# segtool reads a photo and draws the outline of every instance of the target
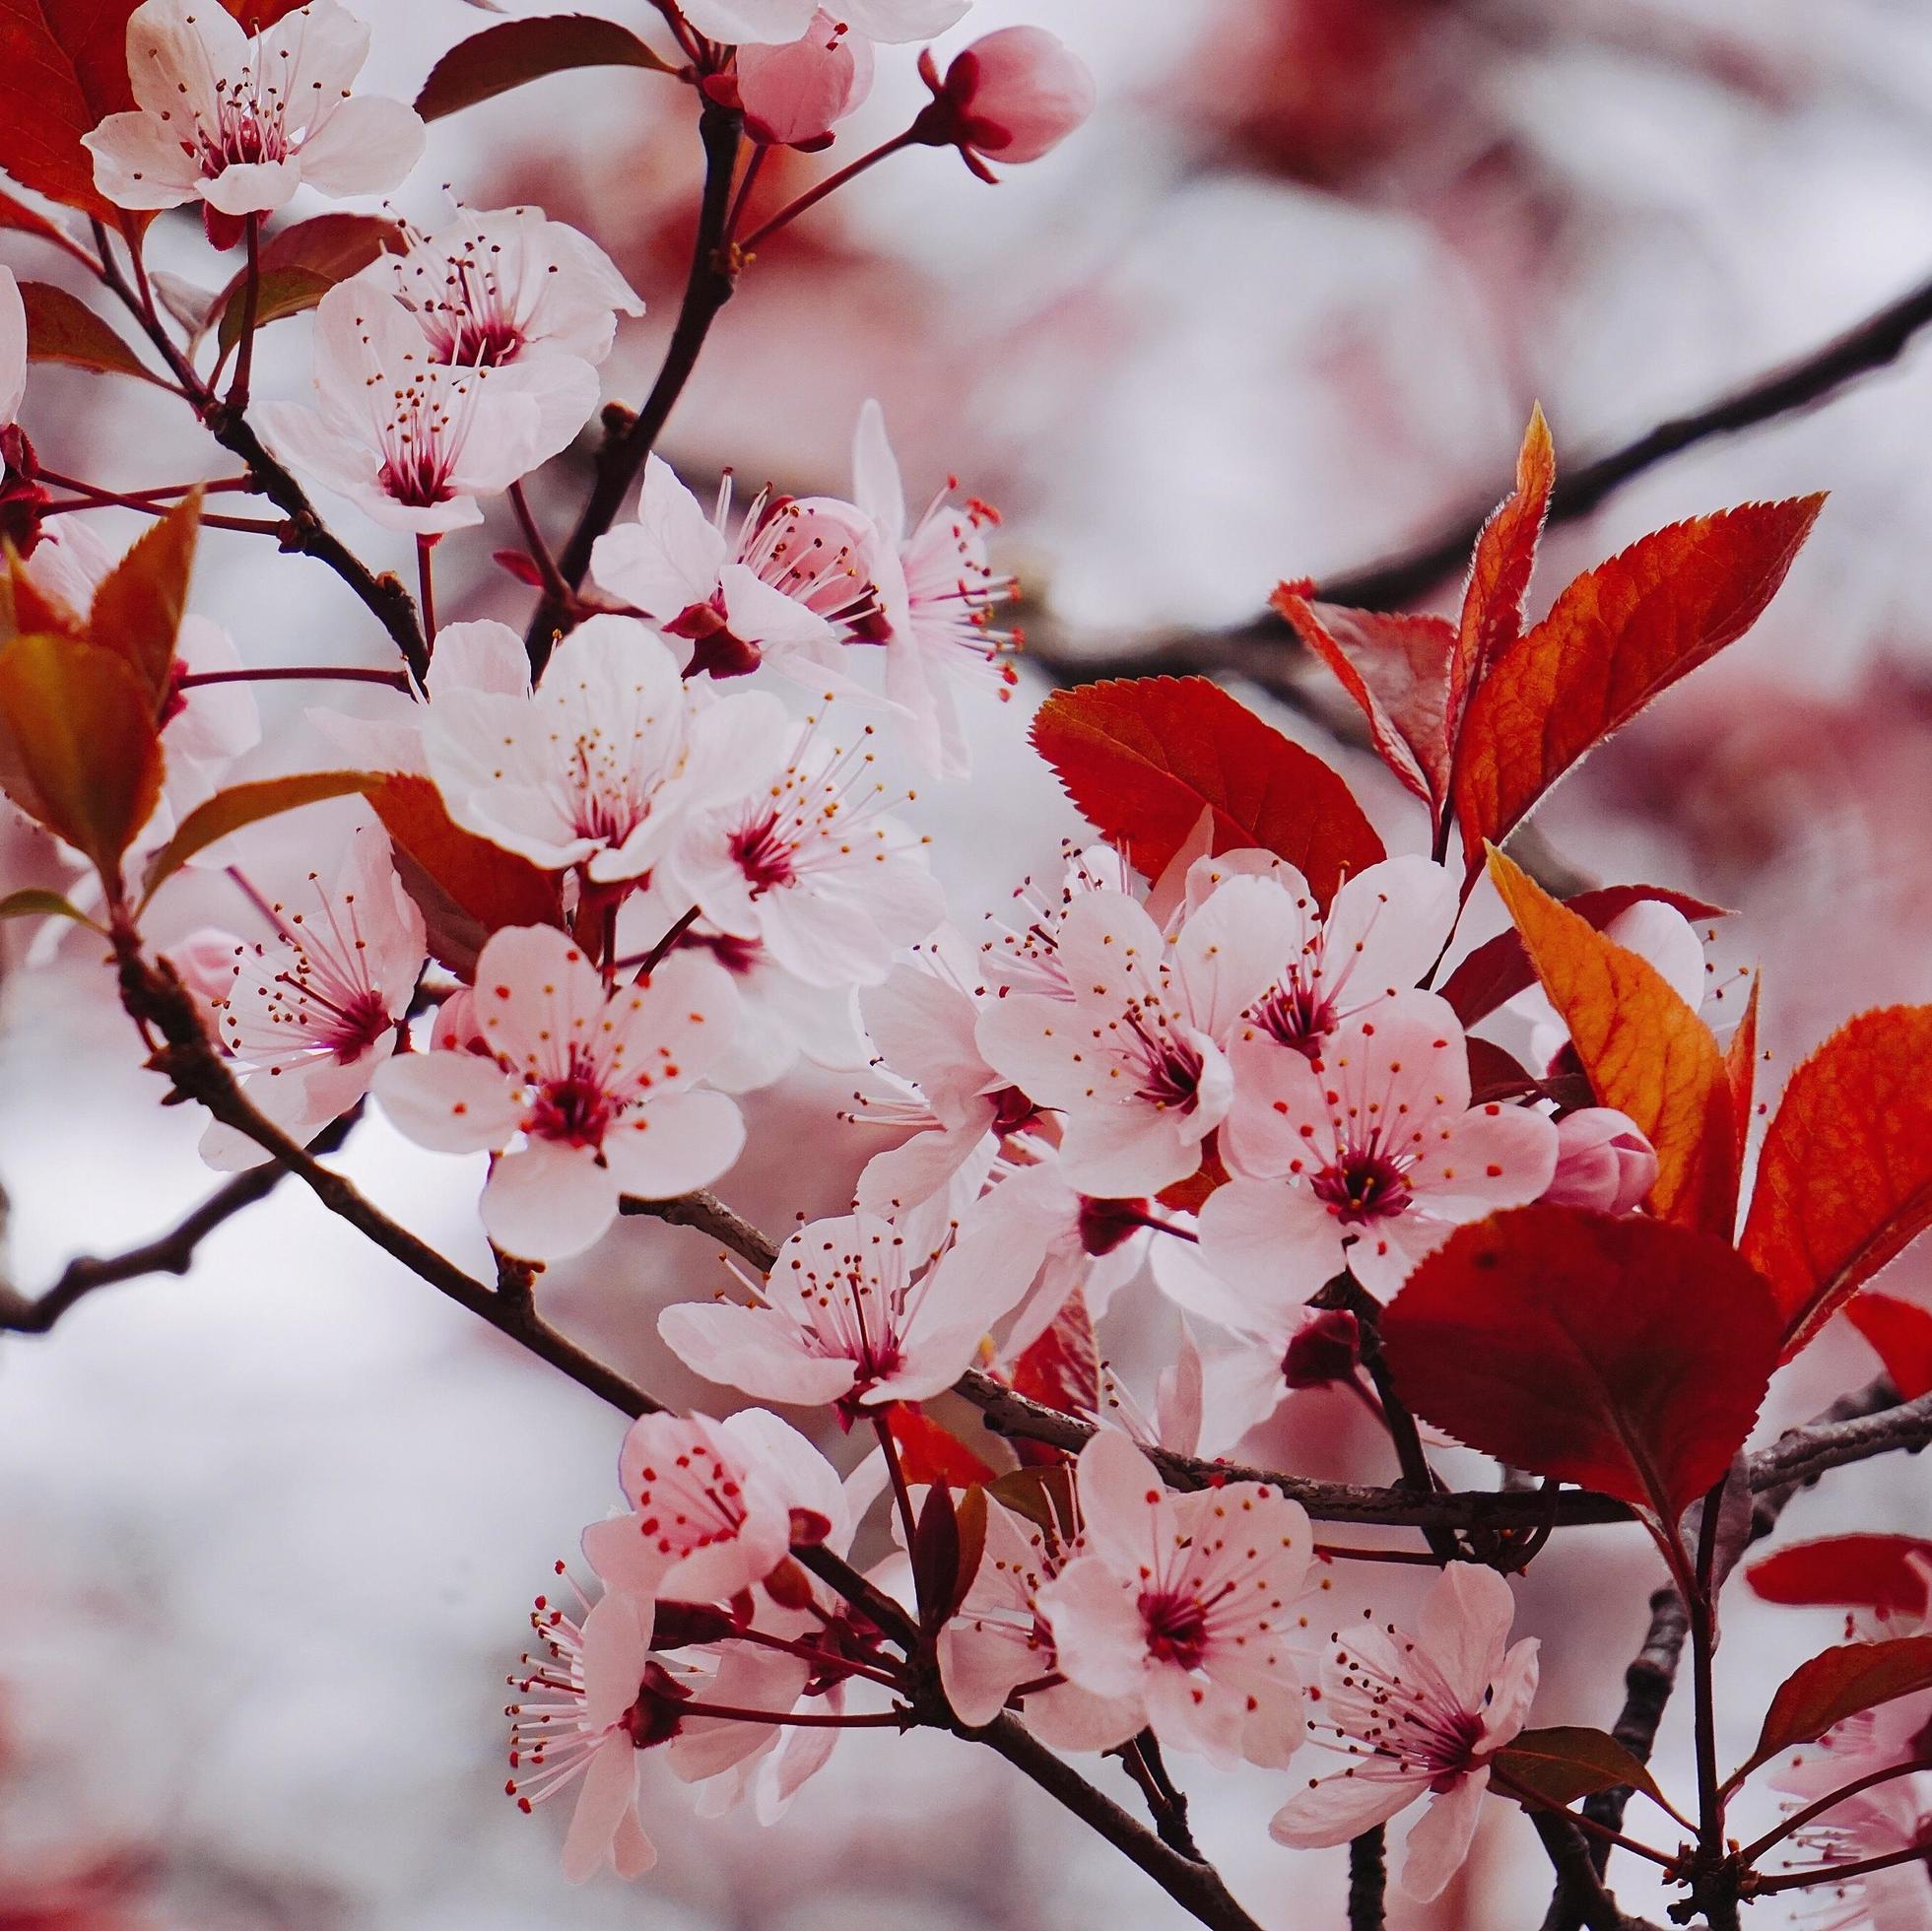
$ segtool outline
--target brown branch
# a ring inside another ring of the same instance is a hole
[[[32,1301],[0,1283],[0,1331],[38,1335],[48,1333],[63,1315],[98,1289],[158,1273],[188,1274],[201,1241],[242,1211],[269,1196],[289,1170],[279,1164],[269,1163],[232,1177],[167,1232],[109,1258],[82,1255],[69,1262],[53,1286]],[[340,1150],[360,1115],[360,1107],[325,1127],[308,1145],[308,1154],[319,1157]]]
[[[1351,1840],[1349,1857],[1348,1931],[1382,1931],[1385,1924],[1386,1855],[1385,1827],[1377,1825]]]
[[[1752,1487],[1758,1496],[1752,1523],[1753,1541],[1769,1533],[1781,1511],[1800,1490],[1813,1484],[1830,1469],[1899,1449],[1914,1453],[1932,1442],[1932,1394],[1898,1406],[1895,1388],[1882,1375],[1866,1387],[1839,1399],[1814,1423],[1785,1432],[1772,1446],[1751,1457]]]
[[[1580,1924],[1592,1931],[1655,1931],[1646,1921],[1626,1917],[1606,1889],[1592,1860],[1582,1831],[1566,1812],[1526,1806],[1532,1823],[1557,1873],[1561,1887],[1579,1900]]]
[[[738,113],[706,103],[698,125],[704,152],[705,175],[689,278],[665,359],[645,405],[633,420],[614,426],[599,452],[591,495],[556,565],[565,584],[573,592],[586,575],[595,540],[609,530],[633,483],[646,461],[695,367],[712,322],[734,292],[736,269],[726,238],[732,182],[741,144],[741,121]],[[548,593],[541,601],[525,638],[534,676],[540,674],[558,637],[575,625],[575,610],[564,600]]]

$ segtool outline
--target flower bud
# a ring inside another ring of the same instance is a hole
[[[874,67],[871,42],[852,33],[820,8],[803,37],[781,45],[750,44],[740,47],[736,67],[737,90],[748,132],[759,142],[815,151],[831,143],[833,126],[855,110],[870,93]]]
[[[1582,1207],[1613,1214],[1629,1213],[1644,1198],[1656,1178],[1658,1161],[1649,1141],[1628,1116],[1613,1108],[1591,1107],[1574,1111],[1557,1122],[1558,1158],[1554,1178],[1541,1197],[1543,1203]]]
[[[1051,33],[1037,27],[1018,26],[995,31],[959,53],[940,82],[928,53],[921,56],[921,70],[935,98],[914,125],[913,138],[929,145],[957,145],[974,171],[991,180],[983,162],[1018,164],[1041,159],[1090,116],[1096,100],[1096,86],[1087,65]]]
[[[1290,1341],[1282,1363],[1284,1378],[1291,1389],[1316,1388],[1351,1379],[1360,1362],[1360,1328],[1356,1315],[1345,1310],[1304,1308],[1300,1327]]]

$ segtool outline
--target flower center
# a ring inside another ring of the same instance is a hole
[[[1144,1624],[1148,1650],[1159,1659],[1184,1669],[1196,1668],[1205,1653],[1207,1637],[1206,1612],[1197,1597],[1151,1591],[1141,1594],[1138,1605]]]
[[[1139,1035],[1145,1049],[1144,1072],[1136,1096],[1158,1106],[1191,1110],[1198,1100],[1198,1089],[1205,1062],[1202,1053],[1191,1044],[1164,1032],[1152,1032],[1137,1017],[1127,1022]]]
[[[795,882],[792,846],[777,833],[778,814],[773,810],[732,833],[729,844],[731,856],[743,871],[754,898]]]
[[[1291,972],[1287,983],[1272,990],[1251,1010],[1255,1022],[1279,1042],[1313,1060],[1325,1035],[1333,1029],[1336,1017],[1332,1001],[1319,997],[1313,985],[1303,983],[1299,973]]]
[[[543,1084],[523,1130],[531,1136],[578,1147],[599,1147],[615,1112],[611,1099],[588,1066],[573,1054],[567,1073]]]
[[[1435,1734],[1426,1752],[1427,1765],[1434,1771],[1431,1787],[1437,1795],[1447,1791],[1469,1770],[1484,1732],[1481,1714],[1459,1709],[1437,1721]]]
[[[522,334],[513,322],[505,317],[462,312],[446,319],[436,344],[440,360],[456,366],[495,366],[513,361],[522,344]]]
[[[682,1719],[679,1705],[691,1698],[692,1693],[675,1681],[658,1663],[647,1662],[636,1699],[618,1721],[638,1751],[666,1742],[678,1734]]]
[[[1413,1196],[1402,1167],[1384,1155],[1367,1150],[1346,1150],[1339,1161],[1315,1176],[1311,1189],[1345,1225],[1397,1216],[1409,1207]]]

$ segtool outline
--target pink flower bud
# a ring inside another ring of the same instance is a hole
[[[1019,164],[1040,159],[1090,116],[1096,101],[1096,85],[1087,66],[1052,33],[1037,27],[1018,26],[993,32],[959,53],[940,82],[928,53],[921,56],[921,70],[936,98],[915,123],[912,137],[929,145],[957,145],[975,171],[990,179],[984,161]]]
[[[868,96],[874,76],[872,44],[820,8],[803,37],[785,44],[746,44],[739,49],[736,68],[737,88],[748,133],[762,143],[813,150],[829,144],[834,124],[854,111]]]
[[[1360,1361],[1360,1328],[1356,1315],[1345,1310],[1304,1308],[1300,1326],[1289,1343],[1282,1365],[1285,1379],[1291,1389],[1309,1389],[1351,1379]]]
[[[1543,1203],[1582,1207],[1613,1214],[1628,1213],[1642,1200],[1655,1180],[1659,1163],[1649,1142],[1629,1116],[1613,1108],[1593,1107],[1572,1112],[1557,1123],[1558,1160],[1554,1178],[1541,1197]]]

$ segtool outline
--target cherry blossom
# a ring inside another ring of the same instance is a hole
[[[980,968],[988,985],[1007,991],[1026,991],[1066,1002],[1074,996],[1059,951],[1059,929],[1072,905],[1085,894],[1101,891],[1130,892],[1130,879],[1121,854],[1105,846],[1081,847],[1068,841],[1062,846],[1064,862],[1058,890],[1043,889],[1030,876],[1012,893],[1014,909],[1006,920],[989,914],[992,936],[981,945]],[[1159,918],[1150,899],[1149,914]]]
[[[790,42],[805,33],[817,9],[817,0],[691,0],[687,5],[681,0],[680,10],[696,33],[724,44]],[[892,43],[927,38],[945,31],[965,15],[972,0],[839,0],[838,19],[870,40]]]
[[[1238,1292],[1269,1301],[1287,1287],[1303,1298],[1347,1266],[1362,1285],[1384,1297],[1395,1294],[1413,1267],[1462,1223],[1537,1198],[1552,1180],[1557,1157],[1557,1129],[1539,1113],[1492,1102],[1472,1107],[1465,1039],[1452,1008],[1435,995],[1412,990],[1339,1024],[1314,1062],[1267,1037],[1249,1037],[1234,1048],[1235,1100],[1221,1141],[1224,1160],[1236,1177],[1210,1197],[1201,1213],[1202,1257]]]
[[[166,209],[200,198],[210,213],[211,237],[231,240],[220,220],[275,212],[304,184],[331,195],[378,193],[397,187],[424,152],[426,129],[414,110],[386,97],[352,97],[351,86],[368,54],[369,29],[332,0],[314,0],[252,37],[224,7],[191,0],[144,0],[127,21],[127,66],[137,109],[108,116],[83,140],[93,154],[96,184],[108,201],[127,209]]]
[[[1459,904],[1458,882],[1446,869],[1419,856],[1402,856],[1375,864],[1344,882],[1324,914],[1300,872],[1269,851],[1245,850],[1196,860],[1186,872],[1184,905],[1191,912],[1229,876],[1268,877],[1290,897],[1300,924],[1299,935],[1273,986],[1250,1008],[1253,1025],[1270,1037],[1312,1058],[1339,1022],[1423,981],[1439,956],[1455,923]]]
[[[675,1354],[698,1373],[763,1400],[803,1404],[839,1403],[848,1410],[932,1397],[955,1382],[969,1364],[985,1332],[1025,1292],[1032,1270],[992,1229],[964,1234],[938,1251],[915,1248],[892,1222],[860,1213],[808,1223],[784,1242],[762,1289],[745,1282],[754,1303],[678,1303],[662,1311],[658,1331]]]
[[[620,1459],[620,1482],[632,1513],[592,1525],[583,1532],[584,1553],[607,1588],[623,1588],[639,1601],[723,1602],[764,1581],[787,1555],[793,1541],[836,1541],[841,1548],[850,1532],[839,1477],[806,1438],[773,1415],[753,1408],[719,1421],[655,1414],[637,1418],[626,1435]]]
[[[312,870],[271,897],[248,887],[272,934],[252,944],[224,939],[212,949],[204,937],[200,955],[226,954],[226,971],[205,979],[216,1036],[254,1108],[296,1141],[305,1141],[360,1100],[390,1057],[425,962],[424,919],[396,877],[387,836],[372,825],[352,832],[346,853],[328,876]],[[237,1171],[267,1158],[254,1142],[221,1123],[210,1123],[202,1138],[202,1157],[219,1169]]]
[[[580,866],[598,884],[636,879],[657,861],[683,827],[683,813],[722,802],[739,792],[747,769],[767,769],[784,725],[776,699],[760,692],[721,697],[695,693],[680,676],[674,655],[656,633],[634,620],[599,615],[580,625],[557,647],[534,694],[469,687],[437,692],[423,717],[423,744],[431,773],[455,823],[551,870]]]
[[[751,44],[741,47],[734,70],[738,97],[748,134],[759,142],[813,151],[831,144],[833,127],[860,107],[871,90],[874,65],[871,40],[821,7],[798,39],[779,45]]]
[[[806,982],[833,985],[874,984],[886,976],[896,953],[929,935],[944,914],[944,896],[926,868],[923,846],[887,815],[893,800],[876,772],[869,726],[847,748],[832,741],[816,718],[794,732],[773,772],[740,772],[742,795],[726,807],[692,816],[665,858],[667,885],[687,894],[715,928],[733,937],[758,941],[780,967]]]
[[[1102,1429],[1080,1453],[1076,1479],[1085,1551],[1037,1591],[1036,1602],[1067,1679],[1098,1697],[1120,1699],[1115,1731],[1097,1747],[1111,1747],[1150,1722],[1164,1744],[1199,1751],[1223,1765],[1242,1759],[1266,1766],[1285,1765],[1303,1735],[1302,1694],[1290,1646],[1304,1621],[1299,1605],[1313,1550],[1306,1511],[1263,1483],[1236,1483],[1191,1495],[1171,1496],[1127,1436]]]
[[[975,1726],[990,1722],[1022,1686],[1034,1685],[1022,1699],[1028,1729],[1052,1748],[1097,1750],[1139,1726],[1138,1706],[1131,1698],[1103,1698],[1063,1680],[1053,1639],[1038,1607],[1040,1593],[1085,1547],[1079,1536],[1069,1543],[988,1498],[980,1562],[956,1613],[938,1636],[937,1656],[948,1702],[965,1723]]]
[[[1398,1884],[1406,1894],[1422,1901],[1437,1897],[1467,1856],[1490,1776],[1489,1760],[1523,1729],[1537,1688],[1539,1643],[1534,1637],[1507,1644],[1514,1603],[1507,1581],[1487,1567],[1455,1562],[1431,1587],[1417,1616],[1414,1635],[1366,1619],[1362,1627],[1333,1636],[1320,1668],[1320,1724],[1335,1739],[1315,1738],[1353,1759],[1346,1770],[1310,1781],[1279,1810],[1270,1827],[1275,1840],[1291,1847],[1326,1846],[1349,1840],[1427,1796],[1430,1808],[1408,1838]]]
[[[1233,877],[1219,887],[1183,924],[1170,953],[1159,928],[1134,899],[1105,890],[1076,897],[1059,929],[1056,952],[1071,999],[1016,992],[984,1004],[976,1037],[987,1062],[1040,1104],[1065,1113],[1060,1165],[1068,1184],[1100,1198],[1154,1194],[1197,1170],[1203,1139],[1227,1117],[1235,1088],[1225,1045],[1241,1029],[1243,1012],[1269,987],[1291,948],[1299,919],[1288,895],[1267,879]]]
[[[1014,635],[992,629],[991,613],[1013,589],[1012,580],[993,573],[982,532],[993,513],[975,499],[962,508],[949,502],[951,484],[932,500],[910,531],[903,489],[879,403],[868,400],[861,411],[853,444],[854,502],[873,520],[879,540],[872,557],[878,583],[878,610],[864,627],[864,635],[885,645],[885,695],[903,707],[913,721],[913,747],[929,768],[944,777],[965,776],[970,767],[957,693],[969,688],[993,690],[1002,700],[1010,698],[1017,675],[1003,657],[1016,646]]]
[[[987,180],[996,179],[986,163],[1022,164],[1042,158],[1090,117],[1097,100],[1094,78],[1084,62],[1047,30],[1032,26],[1012,26],[983,36],[955,56],[942,81],[928,49],[921,55],[920,70],[934,97],[915,124],[914,138],[933,146],[956,145],[970,168]]]
[[[727,975],[712,962],[687,954],[666,959],[649,979],[609,987],[577,947],[554,927],[511,927],[495,932],[478,959],[473,1024],[488,1052],[437,1049],[393,1060],[377,1083],[377,1096],[400,1131],[437,1152],[497,1154],[481,1202],[484,1225],[499,1246],[532,1261],[560,1259],[589,1247],[614,1221],[623,1192],[659,1200],[710,1183],[732,1165],[743,1142],[743,1126],[735,1104],[722,1095],[693,1089],[726,1045],[738,1003]]]
[[[354,279],[372,295],[390,294],[411,313],[421,330],[431,363],[460,369],[490,369],[494,386],[529,393],[542,414],[538,445],[547,454],[565,446],[597,407],[598,381],[592,370],[612,351],[618,312],[641,316],[645,306],[601,248],[576,230],[531,207],[462,212],[453,223],[429,235],[413,234],[406,253],[380,255]]]
[[[500,493],[568,440],[578,424],[557,435],[557,419],[530,392],[492,379],[498,371],[433,361],[420,326],[398,300],[351,281],[329,291],[318,305],[315,328],[314,404],[267,403],[257,407],[265,437],[278,455],[341,495],[384,526],[433,537],[483,520],[476,499]],[[561,358],[554,366],[571,371],[582,366]]]
[[[25,397],[29,352],[26,309],[16,277],[10,269],[0,265],[0,533],[24,559],[33,555],[42,535],[41,514],[50,499],[36,480],[34,449],[17,421]]]
[[[1588,1107],[1569,1113],[1556,1122],[1558,1150],[1555,1173],[1540,1198],[1547,1203],[1584,1207],[1612,1214],[1629,1213],[1642,1201],[1656,1177],[1658,1161],[1649,1141],[1627,1115],[1613,1108]]]
[[[869,520],[853,507],[829,498],[756,498],[733,539],[726,534],[731,510],[731,479],[727,476],[710,516],[667,463],[653,454],[646,462],[635,520],[597,539],[591,565],[599,582],[693,648],[687,670],[725,678],[750,673],[764,660],[814,688],[863,695],[840,666],[839,627],[863,619],[875,605],[873,537]]]

